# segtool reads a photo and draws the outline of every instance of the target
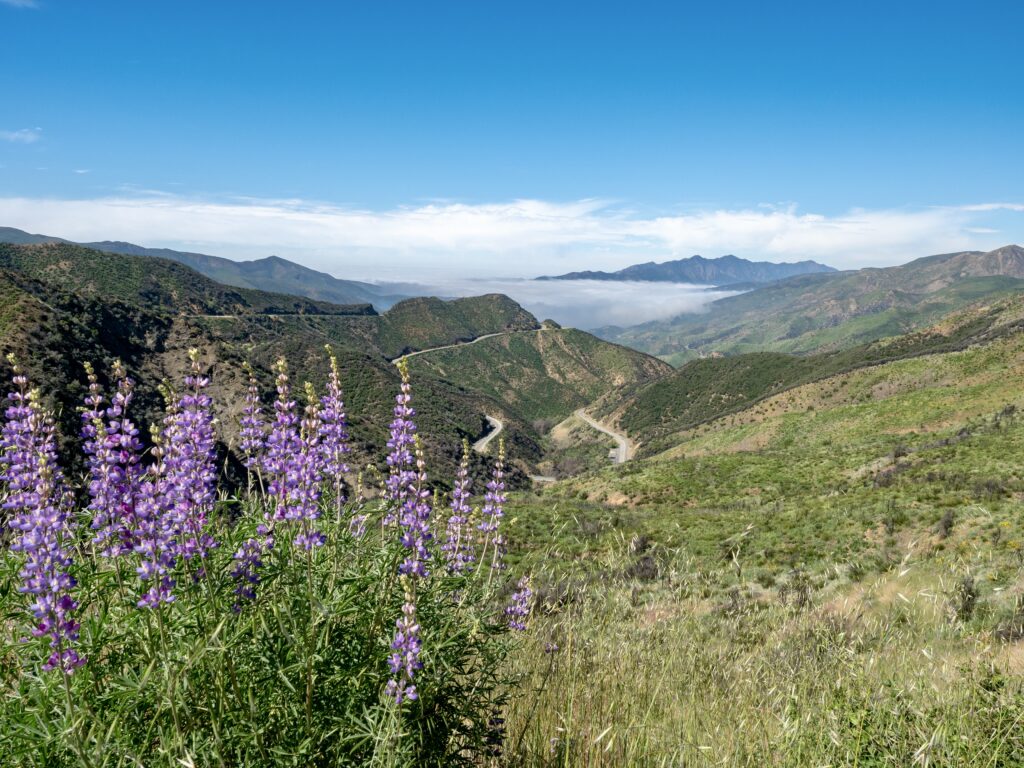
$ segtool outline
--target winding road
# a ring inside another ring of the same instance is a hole
[[[491,430],[481,438],[472,444],[472,449],[481,454],[486,449],[490,442],[502,432],[504,428],[504,423],[499,419],[489,415],[484,415],[491,427]]]
[[[574,412],[576,416],[591,427],[613,438],[617,446],[610,454],[613,464],[622,464],[632,458],[634,446],[627,436],[595,420],[581,408]],[[482,335],[466,342],[462,342],[410,352],[395,358],[391,362],[397,364],[412,357],[432,352],[471,345],[486,339],[517,333],[539,333],[548,329],[543,327],[538,329],[500,332]],[[478,453],[484,452],[491,441],[504,430],[504,422],[493,416],[484,414],[492,429],[471,446]],[[555,477],[539,476],[530,476],[537,482],[555,482]]]
[[[597,421],[587,414],[584,409],[578,409],[575,413],[576,418],[577,417],[593,428],[613,438],[616,443],[616,448],[611,455],[612,460],[614,464],[621,464],[627,461],[632,457],[633,451],[633,444],[625,434],[615,431],[609,427]]]
[[[409,358],[428,353],[449,349],[471,345],[486,339],[515,333],[536,332],[532,329],[528,331],[509,331],[486,334],[465,342],[459,342],[452,344],[436,347],[410,352],[395,358],[391,362],[396,364]]]

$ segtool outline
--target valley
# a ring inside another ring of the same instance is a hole
[[[655,752],[672,762],[737,763],[781,744],[822,761],[851,759],[850,740],[908,762],[929,732],[975,714],[943,754],[962,762],[990,753],[989,736],[995,728],[1008,755],[1024,754],[1000,712],[1014,711],[1024,619],[1024,524],[1017,513],[1024,486],[1017,458],[1024,449],[1024,293],[1016,289],[1019,249],[927,260],[898,274],[920,292],[903,296],[909,332],[885,336],[886,321],[851,327],[851,320],[802,334],[793,346],[773,338],[766,319],[815,304],[830,281],[873,286],[879,277],[829,273],[785,279],[719,302],[704,321],[708,328],[736,306],[735,347],[678,366],[577,329],[544,323],[499,294],[454,300],[407,298],[385,311],[220,284],[173,261],[100,252],[65,243],[0,245],[0,348],[16,355],[59,412],[62,445],[70,444],[87,381],[80,361],[94,359],[104,373],[116,357],[139,377],[140,422],[159,420],[161,382],[181,376],[195,346],[216,394],[224,481],[239,483],[238,426],[250,362],[264,391],[274,389],[269,370],[279,356],[288,359],[295,382],[325,377],[328,345],[339,358],[352,437],[352,488],[359,472],[380,474],[401,363],[409,368],[420,436],[439,500],[448,496],[463,440],[473,448],[466,461],[468,479],[482,488],[502,441],[507,457],[510,574],[530,574],[534,586],[533,629],[510,662],[534,694],[511,703],[507,720],[521,740],[516,755],[536,766],[554,743],[563,764],[627,765]],[[869,703],[902,715],[850,723]],[[655,709],[633,695],[636,687],[660,692]],[[756,720],[764,738],[736,737]],[[1015,681],[989,691],[993,674]],[[956,698],[936,696],[941,685]],[[1013,275],[977,275],[1001,269]]]

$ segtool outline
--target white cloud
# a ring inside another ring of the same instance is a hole
[[[74,174],[81,175],[89,174],[92,171],[89,169],[74,169],[73,172]]]
[[[11,6],[18,8],[35,8],[39,6],[36,0],[0,0],[0,4]]]
[[[27,144],[36,142],[41,138],[42,128],[26,128],[24,129],[0,131],[0,140],[16,143],[23,143]],[[0,2],[7,2],[7,0],[0,0]]]
[[[670,215],[645,216],[598,199],[563,202],[524,200],[487,204],[435,203],[377,211],[295,200],[205,200],[126,190],[118,196],[96,199],[0,198],[0,224],[82,241],[111,239],[211,253],[236,258],[258,258],[274,253],[341,276],[387,280],[429,280],[457,276],[531,276],[583,269],[615,269],[637,262],[678,258],[700,253],[708,257],[731,253],[747,258],[788,261],[810,258],[842,268],[900,263],[923,255],[967,249],[986,249],[1024,238],[1024,204],[992,203],[914,209],[852,210],[836,216],[802,212],[794,206],[731,210],[701,210]]]

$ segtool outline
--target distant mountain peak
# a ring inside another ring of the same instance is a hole
[[[614,272],[592,271],[574,272],[556,276],[542,276],[538,280],[558,280],[581,279],[612,281],[637,281],[712,284],[722,286],[738,284],[767,283],[803,274],[833,272],[834,268],[812,261],[804,261],[793,263],[755,262],[729,254],[716,258],[708,258],[698,255],[660,263],[652,261],[633,265]]]

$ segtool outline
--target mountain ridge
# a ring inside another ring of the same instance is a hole
[[[714,353],[731,354],[756,351],[807,353],[828,351],[910,331],[982,298],[1008,295],[1024,289],[1024,247],[1008,245],[987,252],[963,251],[923,257],[898,266],[839,272],[798,275],[712,302],[701,315],[685,315],[626,328],[601,328],[597,334],[607,340],[625,344],[676,363]]]
[[[555,276],[540,276],[536,280],[580,280],[666,282],[709,284],[724,286],[735,284],[766,283],[802,274],[829,273],[838,271],[832,267],[809,260],[789,263],[757,262],[730,255],[709,259],[699,255],[660,263],[651,261],[633,265],[613,272],[597,271],[578,271]]]
[[[252,260],[238,261],[213,255],[162,248],[150,248],[123,241],[105,241],[77,243],[60,237],[31,233],[12,227],[0,227],[0,242],[19,245],[50,244],[54,243],[75,244],[103,252],[125,255],[163,258],[183,264],[218,282],[235,287],[256,289],[279,293],[287,293],[336,304],[372,304],[378,310],[385,310],[407,296],[390,293],[369,283],[341,279],[274,255]]]

